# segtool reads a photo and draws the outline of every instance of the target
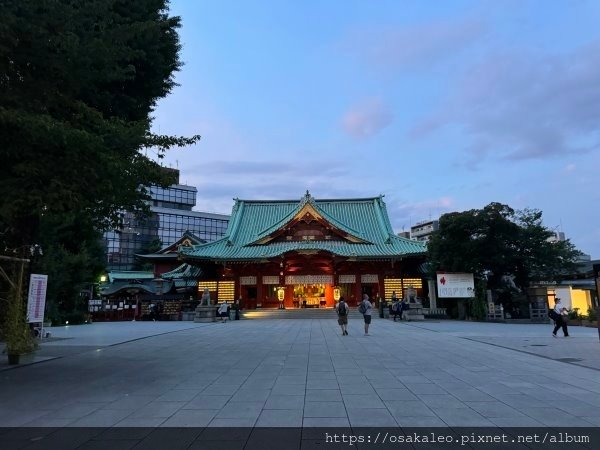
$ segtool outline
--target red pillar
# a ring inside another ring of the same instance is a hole
[[[361,300],[362,302],[362,289],[361,274],[359,270],[358,269],[355,273],[356,280],[355,285],[355,294],[356,304],[358,304]]]

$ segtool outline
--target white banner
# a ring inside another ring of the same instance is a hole
[[[244,277],[240,277],[240,285],[256,285],[257,283],[257,277],[255,276],[242,276]]]
[[[366,283],[364,284],[371,283],[378,283],[378,275],[376,274],[362,274],[361,277],[361,283]]]
[[[285,278],[285,285],[302,284],[333,284],[333,275],[287,275]]]
[[[263,276],[262,279],[262,283],[266,285],[278,285],[279,283],[279,277],[277,276]]]
[[[29,323],[39,323],[43,322],[44,318],[46,296],[47,282],[48,276],[39,274],[31,274],[30,279],[28,297],[27,317]]]
[[[475,296],[474,287],[474,278],[472,273],[440,273],[437,274],[438,298],[470,298]]]
[[[351,284],[356,283],[356,275],[352,274],[346,274],[344,275],[339,275],[339,284]]]

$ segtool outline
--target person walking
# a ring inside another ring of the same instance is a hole
[[[221,322],[225,323],[226,322],[228,317],[229,317],[229,311],[228,313],[229,305],[225,302],[224,302],[219,306],[218,311],[218,313],[221,318]]]
[[[400,304],[401,318],[401,320],[405,320],[410,321],[408,311],[410,308],[410,306],[406,298],[403,298]]]
[[[150,316],[150,320],[155,321],[158,317],[158,306],[153,303],[149,305]]]
[[[339,298],[339,302],[336,306],[336,310],[338,317],[338,323],[340,326],[342,331],[342,335],[348,335],[347,329],[348,319],[348,306],[343,296]]]
[[[363,294],[363,298],[361,302],[358,307],[359,313],[363,314],[364,324],[365,336],[369,336],[368,332],[372,317],[371,317],[373,306],[369,300],[369,296],[367,294]]]
[[[555,339],[557,336],[557,332],[561,327],[564,337],[569,337],[567,325],[568,309],[561,304],[561,299],[556,297],[555,302],[554,313],[552,318],[555,320],[555,325],[552,334]]]
[[[401,304],[399,300],[395,295],[395,291],[392,295],[392,305],[391,307],[393,315],[393,320],[395,321],[397,320],[397,316],[401,313]]]
[[[234,315],[234,320],[240,320],[239,311],[241,307],[241,302],[242,300],[241,295],[239,299],[240,300],[235,300],[233,305]]]

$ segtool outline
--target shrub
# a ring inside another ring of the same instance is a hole
[[[581,308],[574,308],[573,310],[569,311],[568,315],[568,319],[578,319],[580,318],[579,313],[579,309]]]

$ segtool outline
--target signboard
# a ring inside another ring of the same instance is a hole
[[[447,273],[437,272],[438,298],[470,298],[475,296],[474,285],[474,278],[472,273]]]
[[[27,317],[29,323],[43,323],[44,318],[47,283],[48,276],[39,274],[31,274],[30,279],[28,297]]]

